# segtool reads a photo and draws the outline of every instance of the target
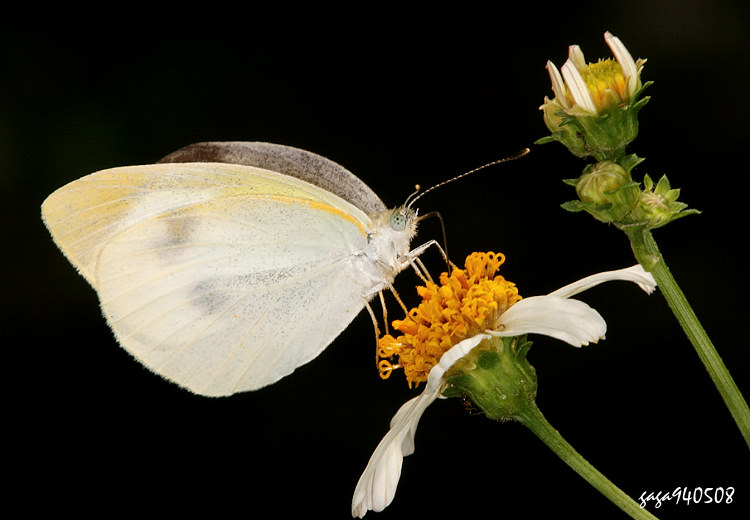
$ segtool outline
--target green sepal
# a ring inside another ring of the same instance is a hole
[[[644,91],[654,83],[653,79],[648,81],[642,84],[641,88],[636,91],[633,95],[633,100],[638,100]]]
[[[639,164],[646,160],[643,158],[639,157],[635,154],[631,154],[624,156],[622,160],[618,164],[629,174],[631,174],[632,170]]]
[[[630,106],[630,109],[636,114],[649,102],[651,98],[650,96],[647,96]]]
[[[538,139],[533,143],[537,145],[547,144],[553,142],[559,141],[560,140],[554,136],[556,135],[552,134]]]
[[[561,208],[567,211],[572,212],[580,212],[586,210],[586,205],[592,205],[589,203],[584,203],[579,200],[571,200],[561,204]]]

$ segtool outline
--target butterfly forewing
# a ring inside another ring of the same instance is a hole
[[[107,170],[83,178],[56,191],[43,205],[44,218],[58,245],[98,291],[104,312],[120,343],[149,368],[191,390],[206,395],[224,395],[265,386],[292,372],[296,367],[314,358],[343,330],[364,305],[362,286],[351,269],[350,258],[368,245],[365,231],[370,221],[361,211],[334,195],[299,180],[256,168],[222,164],[163,164]]]
[[[175,151],[159,161],[168,163],[173,162],[181,163],[188,162],[213,162],[246,165],[273,171],[306,181],[340,197],[369,215],[378,214],[386,211],[385,205],[373,190],[349,170],[329,159],[320,155],[294,147],[264,142],[251,142],[231,141],[229,142],[205,142],[192,144]]]

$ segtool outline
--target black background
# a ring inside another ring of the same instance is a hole
[[[641,134],[629,150],[647,159],[634,176],[667,174],[685,202],[704,212],[654,232],[664,255],[739,386],[748,395],[746,232],[744,222],[750,43],[750,12],[744,2],[634,2],[525,3],[469,2],[428,7],[372,2],[181,7],[162,15],[156,5],[116,7],[110,12],[40,12],[10,19],[0,37],[0,179],[3,241],[3,336],[9,457],[22,463],[8,467],[15,487],[11,494],[32,510],[85,511],[106,495],[107,512],[134,505],[172,512],[204,501],[254,517],[271,506],[274,516],[348,518],[352,488],[399,405],[414,394],[399,377],[382,383],[374,370],[372,326],[364,313],[318,359],[268,389],[221,399],[196,397],[148,372],[118,347],[100,314],[96,294],[55,248],[40,220],[39,205],[50,192],[76,178],[107,167],[150,163],[188,143],[209,140],[259,140],[293,145],[325,155],[355,172],[390,205],[400,204],[417,183],[427,186],[532,145],[546,131],[538,107],[550,92],[545,60],[562,65],[572,42],[580,44],[588,60],[611,56],[602,36],[607,29],[620,37],[635,57],[649,58],[644,73],[652,100],[641,114]],[[529,357],[539,376],[538,404],[550,421],[591,463],[632,496],[677,487],[736,487],[733,505],[667,505],[651,510],[661,518],[741,518],[749,511],[748,449],[700,362],[658,293],[648,297],[631,284],[611,283],[579,296],[608,319],[607,340],[581,349],[538,336]],[[577,176],[584,164],[557,144],[533,147],[530,157],[479,173],[421,199],[420,211],[440,210],[446,222],[451,256],[458,261],[473,250],[501,250],[508,257],[501,274],[518,284],[522,295],[544,294],[585,275],[634,264],[625,236],[585,215],[566,213],[558,206],[574,194],[560,179]],[[521,426],[468,415],[457,399],[434,403],[423,416],[393,504],[374,518],[449,516],[620,518],[624,516]],[[413,301],[414,276],[407,272],[396,281],[402,296]],[[426,222],[417,240],[440,238],[437,224]],[[434,252],[426,257],[435,272],[442,267]]]

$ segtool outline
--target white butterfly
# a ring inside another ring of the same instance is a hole
[[[300,149],[267,143],[229,142],[194,144],[171,154],[157,164],[106,169],[74,181],[52,193],[42,205],[42,217],[56,244],[98,293],[104,315],[121,345],[147,367],[166,378],[200,395],[221,396],[256,389],[277,381],[314,358],[341,333],[374,295],[391,285],[396,275],[434,241],[410,251],[410,242],[416,233],[417,213],[408,206],[388,210],[378,196],[350,171],[323,157]]]

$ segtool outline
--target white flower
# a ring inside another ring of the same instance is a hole
[[[628,102],[633,99],[635,94],[641,87],[640,74],[646,59],[633,60],[632,56],[622,42],[607,31],[604,38],[615,58],[617,65],[610,66],[611,60],[600,61],[595,64],[587,64],[579,45],[569,46],[569,56],[562,68],[562,75],[551,61],[547,61],[547,69],[550,77],[555,98],[565,111],[573,109],[574,115],[596,116],[613,103]]]
[[[634,282],[649,294],[656,288],[655,279],[639,265],[625,269],[601,273],[587,277],[547,295],[522,299],[502,314],[496,329],[477,334],[460,342],[447,351],[430,371],[424,391],[418,396],[406,402],[398,411],[390,423],[390,430],[376,448],[355,488],[352,504],[352,516],[362,518],[368,510],[381,511],[394,499],[404,457],[414,452],[414,441],[417,424],[426,408],[439,397],[444,387],[443,376],[454,363],[465,356],[483,340],[495,336],[517,336],[529,333],[538,333],[554,337],[575,346],[585,345],[603,338],[606,331],[606,324],[598,312],[584,303],[568,298],[606,281],[622,280]]]

